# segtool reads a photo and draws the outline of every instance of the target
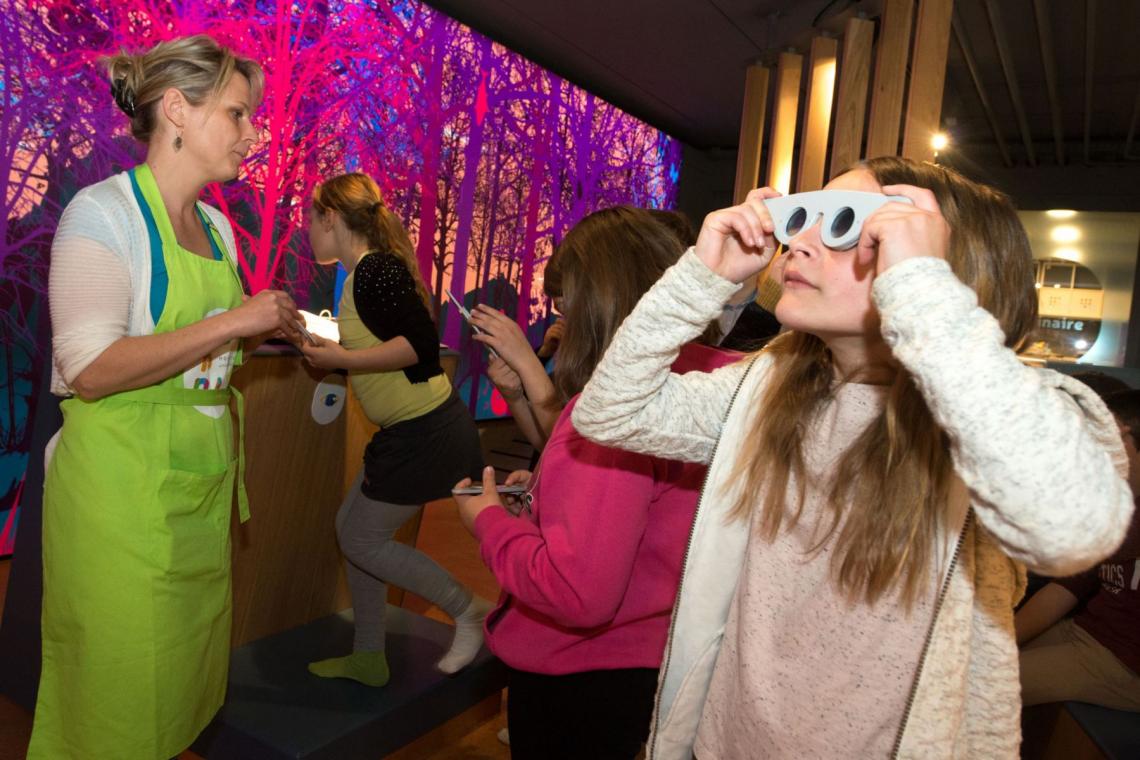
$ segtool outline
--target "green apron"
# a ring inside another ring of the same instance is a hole
[[[43,522],[43,664],[29,758],[100,760],[107,758],[167,760],[187,747],[222,705],[227,677],[231,625],[230,516],[236,479],[242,520],[249,517],[228,407],[231,394],[237,397],[240,426],[241,397],[229,387],[230,373],[241,361],[240,341],[233,341],[185,372],[150,387],[118,393],[93,402],[71,397],[62,402],[64,424],[46,475]],[[210,260],[179,247],[150,169],[144,164],[131,171],[132,185],[151,234],[155,333],[170,332],[241,304],[242,289],[235,267],[199,208],[216,260]]]

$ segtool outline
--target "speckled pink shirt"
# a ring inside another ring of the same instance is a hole
[[[928,592],[908,614],[894,595],[872,606],[849,603],[832,580],[829,563],[836,533],[816,554],[811,551],[819,541],[814,534],[821,516],[826,527],[826,477],[816,474],[807,487],[803,514],[797,525],[769,544],[752,530],[746,558],[698,730],[695,751],[699,760],[723,760],[751,758],[885,758],[893,747],[933,611],[940,573],[932,573]],[[832,473],[839,457],[883,407],[887,387],[851,384],[841,387],[810,427],[805,444],[805,460],[810,473]],[[793,479],[787,493],[795,495],[797,486]]]

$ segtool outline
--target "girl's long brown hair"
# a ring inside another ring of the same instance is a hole
[[[372,251],[393,254],[405,264],[415,281],[418,295],[431,315],[433,310],[431,298],[423,279],[410,238],[397,216],[384,205],[377,183],[364,173],[347,173],[331,178],[314,188],[312,195],[312,207],[323,215],[333,211],[342,217],[348,229],[364,237]]]
[[[554,385],[563,404],[582,390],[618,328],[644,294],[683,253],[680,242],[670,229],[655,220],[648,210],[626,206],[618,206],[597,211],[580,220],[559,244],[547,266],[545,275],[547,286],[555,282],[562,296],[566,325],[555,362]]]
[[[948,441],[909,374],[899,368],[888,391],[884,410],[842,455],[822,489],[828,507],[816,534],[819,547],[837,533],[831,562],[834,580],[849,599],[871,603],[896,590],[905,604],[911,605],[925,589],[945,515],[952,470]],[[881,185],[906,184],[931,189],[952,232],[947,259],[955,275],[977,293],[979,305],[995,317],[1004,331],[1006,347],[1018,348],[1034,326],[1037,305],[1032,258],[1025,232],[1009,197],[942,167],[895,157],[870,159],[852,168],[869,171]],[[803,448],[808,424],[836,390],[837,381],[829,350],[820,338],[794,330],[780,336],[763,349],[773,357],[770,381],[761,398],[742,449],[752,455],[739,457],[729,483],[744,482],[732,514],[743,520],[756,507],[755,524],[762,537],[773,541],[786,523],[794,525],[801,515],[808,477]],[[790,482],[797,483],[794,503],[788,504]]]

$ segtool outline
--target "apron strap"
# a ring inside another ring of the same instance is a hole
[[[245,409],[244,396],[238,389],[231,387],[230,389],[236,402],[239,431],[237,473],[237,497],[240,522],[245,523],[251,518],[249,501],[245,483],[245,432],[244,425]]]
[[[121,392],[113,395],[113,398],[146,403],[182,406],[219,406],[228,405],[232,392],[232,388],[210,389],[199,389],[177,388],[160,385],[155,385]]]
[[[149,303],[153,324],[158,324],[165,305],[169,283],[169,278],[164,257],[162,237],[156,219],[137,177],[138,167],[134,167],[128,173],[133,193],[147,228],[150,250],[151,275]]]
[[[203,211],[200,203],[195,203],[195,209],[208,239],[214,260],[218,261],[222,261],[225,257],[220,246],[221,234]]]

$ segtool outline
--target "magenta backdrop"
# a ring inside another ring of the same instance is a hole
[[[679,142],[419,2],[303,2],[101,0],[71,1],[0,0],[0,87],[3,97],[0,146],[9,169],[0,260],[0,413],[0,555],[14,532],[16,504],[29,451],[29,412],[49,347],[37,344],[51,237],[62,209],[77,190],[138,162],[143,154],[129,135],[96,60],[116,48],[140,49],[167,38],[205,32],[264,64],[267,80],[266,96],[255,120],[262,135],[237,181],[208,188],[207,200],[227,212],[237,234],[241,271],[251,291],[285,286],[303,303],[332,288],[330,277],[316,273],[303,228],[303,208],[312,187],[324,177],[353,169],[370,173],[411,232],[418,258],[438,308],[445,288],[469,304],[488,302],[514,316],[536,343],[550,316],[540,290],[544,262],[568,228],[587,213],[612,204],[673,207],[680,160]],[[450,307],[440,309],[441,340],[462,352],[457,385],[478,417],[506,411],[483,376],[485,358]]]

